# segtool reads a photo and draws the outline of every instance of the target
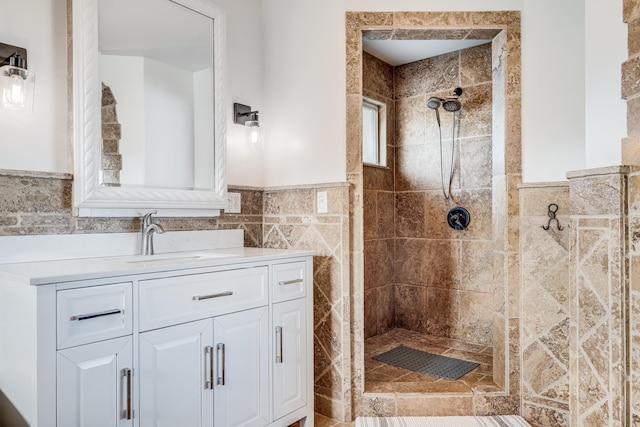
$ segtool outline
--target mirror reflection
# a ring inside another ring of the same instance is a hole
[[[214,185],[214,121],[213,64],[214,23],[211,18],[169,0],[99,0],[99,62],[100,78],[103,84],[102,109],[102,166],[100,181],[102,186],[139,186],[157,188],[212,189]]]

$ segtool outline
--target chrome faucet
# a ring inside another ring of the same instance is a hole
[[[141,239],[141,255],[154,255],[153,237],[154,233],[161,234],[165,233],[165,230],[160,225],[153,222],[152,215],[157,214],[157,211],[150,211],[142,217],[141,225],[142,223],[141,230],[142,234]]]

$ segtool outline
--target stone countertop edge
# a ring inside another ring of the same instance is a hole
[[[44,261],[40,261],[6,264],[0,264],[0,286],[7,285],[2,283],[5,280],[26,285],[45,285],[66,282],[109,278],[174,271],[205,268],[281,259],[295,258],[314,255],[314,251],[260,248],[248,248],[243,247],[222,249],[176,252],[147,256],[136,255]],[[215,256],[207,258],[207,254]],[[151,262],[145,263],[145,258]],[[163,259],[168,263],[162,264]],[[215,257],[216,253],[222,256]]]

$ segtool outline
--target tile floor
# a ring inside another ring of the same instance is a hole
[[[472,392],[474,387],[491,385],[495,386],[492,375],[492,348],[445,338],[436,337],[402,329],[394,329],[386,333],[365,340],[365,392],[382,393],[457,393]],[[479,366],[456,381],[447,380],[400,368],[373,360],[372,357],[389,350],[401,344],[416,349],[479,363]]]
[[[365,392],[380,393],[471,393],[474,387],[488,385],[497,387],[493,381],[492,372],[492,348],[450,339],[431,336],[402,329],[394,329],[386,333],[365,340]],[[389,350],[401,344],[416,349],[475,362],[481,365],[456,381],[442,379],[392,366],[372,359],[372,357]],[[354,423],[342,423],[317,413],[314,418],[315,427],[353,427]]]

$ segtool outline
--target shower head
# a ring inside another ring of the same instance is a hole
[[[452,95],[445,100],[442,100],[442,107],[447,111],[451,112],[455,112],[459,111],[462,107],[462,105],[458,98],[463,93],[462,88],[458,87],[453,90]]]
[[[436,97],[432,97],[427,100],[427,107],[431,109],[437,110],[441,105],[444,100],[440,98]]]
[[[460,101],[456,98],[448,98],[442,103],[442,107],[447,111],[451,112],[455,112],[459,111],[462,107],[462,105]]]

